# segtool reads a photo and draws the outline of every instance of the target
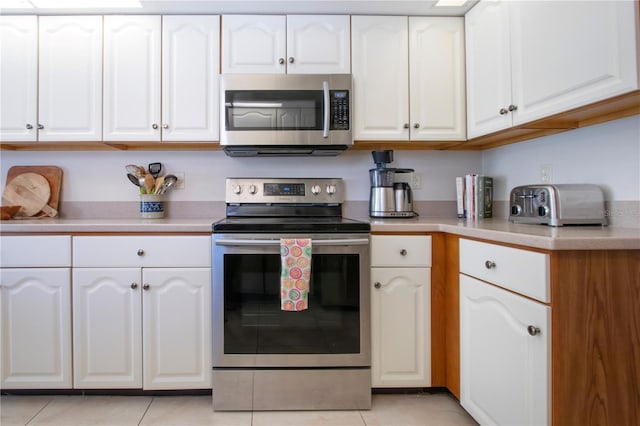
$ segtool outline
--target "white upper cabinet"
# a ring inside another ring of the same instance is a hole
[[[327,74],[350,73],[350,25],[348,16],[310,15],[273,16],[263,15],[223,15],[222,20],[222,73],[322,73]]]
[[[102,26],[103,18],[99,16],[40,16],[39,21],[39,127],[38,137],[40,141],[99,141],[102,137]]]
[[[163,16],[162,39],[162,141],[212,141],[219,139],[219,87],[218,83],[219,67],[220,16]]]
[[[352,16],[352,65],[356,108],[354,123],[354,139],[359,140],[414,140],[418,141],[437,140],[464,140],[466,136],[464,60],[464,31],[462,18],[435,18],[368,16]]]
[[[350,29],[350,17],[345,15],[289,15],[287,19],[287,72],[293,74],[347,74],[351,72]]]
[[[105,53],[104,74],[104,141],[159,141],[161,136],[160,126],[161,54],[161,16],[137,16],[104,16],[104,49]]]
[[[460,18],[428,17],[409,17],[409,64],[410,132],[410,140],[466,140],[466,122],[464,46],[464,21]]]
[[[219,138],[218,87],[219,61],[219,16],[206,16],[105,16],[105,107],[104,120],[105,126],[104,141],[213,141]]]
[[[635,33],[636,10],[633,2],[622,1],[572,2],[481,2],[465,15],[466,35],[468,126],[469,137],[474,137],[549,116],[637,89],[638,85],[636,38],[628,36]]]
[[[286,16],[240,15],[223,15],[222,20],[222,73],[285,73],[286,69],[285,61],[286,55]]]
[[[354,140],[408,140],[409,103],[408,92],[409,83],[408,54],[408,23],[406,17],[366,16],[352,16],[352,63],[353,85],[355,95]]]
[[[38,24],[36,16],[0,16],[0,141],[37,141],[37,64]]]

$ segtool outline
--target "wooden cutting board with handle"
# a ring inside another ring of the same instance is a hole
[[[55,166],[13,166],[8,170],[6,182],[8,186],[18,175],[29,173],[35,173],[45,178],[48,183],[50,192],[50,196],[40,210],[30,216],[45,217],[54,217],[58,215],[58,210],[62,180],[62,168]],[[21,209],[17,216],[28,216],[24,213],[24,209]],[[13,204],[4,200],[5,197],[3,192],[3,204]],[[44,186],[41,181],[39,186]]]

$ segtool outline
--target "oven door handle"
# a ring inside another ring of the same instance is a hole
[[[228,246],[280,246],[280,240],[265,240],[243,239],[221,239],[219,240],[215,240],[215,245]],[[369,245],[369,238],[351,238],[349,239],[330,239],[326,240],[316,239],[312,239],[312,245],[321,246],[335,246],[339,245],[343,246],[358,245]]]

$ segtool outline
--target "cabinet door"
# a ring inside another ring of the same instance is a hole
[[[512,123],[512,114],[508,114],[508,107],[511,103],[511,69],[507,3],[502,1],[485,1],[478,4],[465,15],[466,74],[467,130],[468,137],[472,138],[510,127]]]
[[[409,93],[410,103],[410,140],[466,140],[466,120],[464,51],[464,27],[463,18],[428,17],[409,17],[409,61],[410,89]]]
[[[210,268],[189,268],[175,269],[143,269],[143,291],[144,389],[198,389],[211,388],[211,279]]]
[[[219,16],[164,16],[162,30],[162,141],[211,141],[219,139],[219,89],[218,85],[219,67]]]
[[[222,73],[286,73],[286,16],[250,15],[223,15],[222,20]]]
[[[73,268],[73,328],[74,338],[73,342],[74,388],[140,388],[142,384],[141,303],[141,273],[139,268]]]
[[[1,387],[5,389],[56,389],[71,388],[72,382],[71,357],[71,307],[70,268],[21,268],[11,269],[0,269],[0,316],[1,320],[0,335],[2,360],[1,365],[2,376]]]
[[[430,268],[371,268],[371,279],[374,284],[371,294],[372,342],[372,387],[425,387],[431,385],[430,328]]]
[[[460,351],[461,405],[481,424],[512,425],[547,425],[550,421],[549,403],[550,395],[550,308],[546,306],[464,275],[460,275]],[[527,331],[529,326],[534,327],[538,330]]]
[[[40,141],[101,141],[102,135],[102,16],[39,16],[39,122],[42,127],[37,136]]]
[[[352,16],[352,71],[355,96],[354,139],[359,140],[408,140],[409,135],[408,62],[408,18],[399,16],[390,17],[380,16]]]
[[[135,16],[104,16],[104,48],[105,52],[104,79],[104,141],[159,141],[161,136],[160,123],[161,57],[161,16]]]
[[[638,54],[635,33],[635,22],[638,16],[636,1],[585,1],[581,2],[509,2],[513,89],[514,104],[518,107],[513,116],[514,125],[523,123],[631,91],[638,88],[637,60]]]
[[[287,18],[287,72],[294,74],[347,74],[351,72],[350,59],[351,55],[350,46],[350,17],[345,15],[291,15]]]
[[[0,141],[36,141],[37,137],[37,59],[38,25],[36,16],[0,16]]]

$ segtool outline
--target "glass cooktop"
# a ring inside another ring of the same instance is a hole
[[[297,216],[295,217],[228,217],[213,224],[213,232],[216,233],[370,233],[370,223],[342,217],[315,217]]]

